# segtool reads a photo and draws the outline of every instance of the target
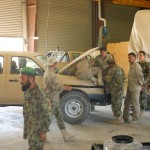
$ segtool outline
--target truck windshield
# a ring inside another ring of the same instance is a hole
[[[46,56],[50,57],[54,57],[58,59],[58,62],[68,62],[69,61],[68,58],[69,60],[67,53],[64,51],[49,51],[48,55]]]

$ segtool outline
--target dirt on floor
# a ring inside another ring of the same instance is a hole
[[[135,124],[122,124],[118,125],[112,124],[109,123],[110,120],[114,119],[110,106],[97,106],[94,111],[90,114],[89,118],[83,123],[78,125],[72,125],[65,123],[67,128],[67,131],[71,134],[75,135],[75,139],[73,141],[69,142],[63,142],[63,141],[60,130],[58,129],[55,118],[54,117],[50,128],[50,133],[49,131],[47,135],[48,137],[49,143],[45,143],[44,150],[62,150],[60,149],[67,150],[91,150],[91,147],[93,143],[97,143],[102,144],[106,141],[111,139],[112,136],[119,135],[127,135],[131,136],[135,139],[140,142],[150,142],[150,111],[145,112],[139,123]],[[27,150],[28,148],[28,141],[23,139],[23,124],[22,107],[16,107],[10,106],[8,107],[0,107],[0,150]]]

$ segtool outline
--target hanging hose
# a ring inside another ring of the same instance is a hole
[[[46,51],[48,54],[48,31],[49,25],[49,21],[50,7],[50,0],[49,0],[48,5],[47,19],[46,33]]]
[[[100,27],[99,32],[99,36],[98,45],[99,47],[106,46],[108,41],[108,30],[106,22],[106,19],[104,18],[102,18],[101,11],[101,6],[102,0],[99,0],[98,3],[98,8],[99,14],[98,12],[99,18],[99,20],[103,21],[104,25]]]

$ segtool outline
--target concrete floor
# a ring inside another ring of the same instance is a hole
[[[61,150],[59,149],[68,150],[91,150],[91,145],[94,143],[103,143],[108,140],[110,140],[111,137],[115,135],[129,135],[133,137],[140,142],[150,142],[150,112],[145,112],[145,114],[138,124],[125,124],[117,125],[109,124],[108,121],[112,119],[113,119],[113,117],[110,106],[98,106],[95,111],[91,113],[89,117],[83,124],[77,125],[71,125],[66,123],[66,125],[68,132],[75,135],[75,140],[71,142],[65,143],[62,138],[59,130],[56,124],[56,120],[54,118],[50,127],[50,131],[48,134],[48,139],[51,143],[46,143],[44,147],[44,150]],[[27,150],[28,148],[28,144],[26,140],[23,140],[22,135],[23,126],[22,107],[14,107],[10,106],[12,107],[0,107],[0,150]]]

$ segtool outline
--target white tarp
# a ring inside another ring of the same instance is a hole
[[[142,50],[146,52],[146,54],[150,55],[150,10],[142,10],[138,11],[135,15],[134,21],[132,29],[130,38],[129,43],[129,52],[138,52]]]

